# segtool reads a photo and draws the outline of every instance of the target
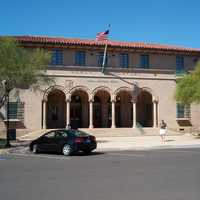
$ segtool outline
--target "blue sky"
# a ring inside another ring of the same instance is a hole
[[[111,40],[124,41],[135,41],[153,43],[170,44],[191,47],[200,48],[200,1],[196,0],[100,0],[102,1],[96,0],[0,0],[0,35],[34,35],[57,36],[73,38],[94,39],[97,32],[105,31],[109,23],[111,25],[111,29],[109,37]]]

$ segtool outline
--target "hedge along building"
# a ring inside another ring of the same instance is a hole
[[[193,70],[196,63],[200,56],[200,50],[173,46],[148,44],[143,43],[107,41],[108,46],[105,67],[105,73],[100,72],[103,58],[103,53],[106,41],[98,42],[94,40],[71,39],[30,36],[17,36],[16,38],[22,46],[28,49],[43,48],[52,52],[52,59],[47,71],[47,76],[51,76],[55,78],[55,85],[51,85],[42,92],[33,92],[29,90],[20,90],[20,104],[14,100],[11,104],[14,115],[10,118],[18,118],[18,123],[24,128],[17,131],[31,131],[40,129],[64,128],[69,124],[74,128],[123,128],[150,127],[154,128],[158,127],[161,119],[165,120],[170,128],[179,129],[184,125],[199,126],[200,111],[200,107],[196,105],[187,106],[181,105],[174,100],[174,95],[177,78],[181,77],[183,72]]]

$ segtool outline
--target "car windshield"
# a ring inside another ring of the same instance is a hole
[[[83,137],[88,136],[88,134],[82,131],[78,130],[69,130],[69,134],[77,137]]]

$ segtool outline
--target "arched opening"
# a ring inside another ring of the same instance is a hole
[[[116,98],[115,109],[115,115],[116,127],[132,127],[133,123],[133,113],[132,108],[133,110],[133,105],[131,101],[132,99],[131,94],[127,91],[121,91],[117,94]]]
[[[136,107],[137,113],[137,123],[143,127],[152,127],[153,125],[153,109],[152,96],[149,92],[145,91],[143,91],[138,95],[137,100],[137,109]]]
[[[106,128],[111,127],[111,106],[110,95],[107,91],[103,90],[99,90],[95,95],[94,97],[93,110],[93,123],[95,128]]]
[[[65,94],[61,91],[57,89],[55,89],[48,94],[47,99],[47,111],[46,125],[48,129],[59,128],[65,128],[66,126],[66,109]]]
[[[89,124],[89,108],[88,95],[85,91],[79,90],[78,90],[74,92],[71,97],[70,110],[70,122],[71,128],[75,129],[80,128],[88,128]]]

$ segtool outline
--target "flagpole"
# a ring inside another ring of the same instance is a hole
[[[102,69],[102,73],[104,73],[105,69],[106,56],[107,52],[107,45],[108,45],[106,40],[106,45],[105,45],[103,58]]]
[[[107,52],[108,41],[106,37],[106,42],[104,50],[103,60],[102,65],[102,73],[104,73],[105,69],[106,58]],[[105,35],[108,35],[110,30],[110,23],[108,26],[108,30],[102,33],[101,32],[101,37],[103,35],[105,38]]]

